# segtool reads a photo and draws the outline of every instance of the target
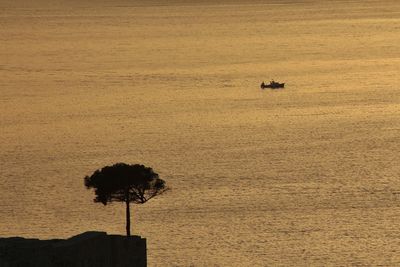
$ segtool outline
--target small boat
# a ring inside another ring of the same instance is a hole
[[[263,81],[262,83],[260,87],[261,87],[261,89],[269,88],[273,89],[284,88],[285,83],[281,83],[275,82],[273,79],[269,84],[265,84]]]

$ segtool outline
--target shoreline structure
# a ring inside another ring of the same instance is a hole
[[[85,232],[67,239],[53,239],[49,240],[29,239],[18,237],[0,238],[0,267],[28,266],[33,267],[56,267],[68,266],[91,267],[107,267],[111,266],[120,267],[134,266],[143,267],[147,267],[147,260],[146,239],[139,236],[131,236],[109,235],[105,232]]]

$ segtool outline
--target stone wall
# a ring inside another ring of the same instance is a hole
[[[109,235],[104,232],[86,232],[65,240],[59,239],[49,240],[27,239],[18,237],[4,238],[0,238],[0,267],[84,267],[146,267],[147,263],[146,246],[146,239],[137,236],[125,237],[127,236]]]

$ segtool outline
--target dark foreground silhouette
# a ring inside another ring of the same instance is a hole
[[[165,184],[164,180],[160,179],[157,173],[154,172],[152,168],[146,167],[144,165],[136,164],[131,165],[123,163],[117,163],[111,166],[107,166],[95,171],[91,176],[86,176],[84,179],[85,186],[89,189],[94,187],[96,196],[94,201],[103,203],[105,205],[110,202],[126,202],[126,232],[127,236],[130,236],[130,203],[139,204],[143,204],[152,198],[163,193],[168,190]]]
[[[147,263],[146,246],[146,239],[136,236],[127,237],[116,235],[108,235],[104,232],[86,232],[65,240],[59,239],[49,240],[25,239],[20,237],[0,238],[0,266],[13,267],[61,267],[66,266],[70,267],[74,266],[91,267],[129,267],[133,266],[142,267],[146,267]]]

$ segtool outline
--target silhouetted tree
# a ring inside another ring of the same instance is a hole
[[[107,166],[95,171],[91,176],[86,176],[84,179],[84,183],[87,189],[94,188],[95,196],[94,201],[103,203],[105,205],[110,202],[126,202],[126,230],[127,236],[130,236],[130,203],[139,204],[143,204],[152,198],[163,193],[168,189],[165,184],[165,181],[159,178],[158,174],[154,172],[152,168],[137,164],[136,164],[117,163],[111,166]]]

